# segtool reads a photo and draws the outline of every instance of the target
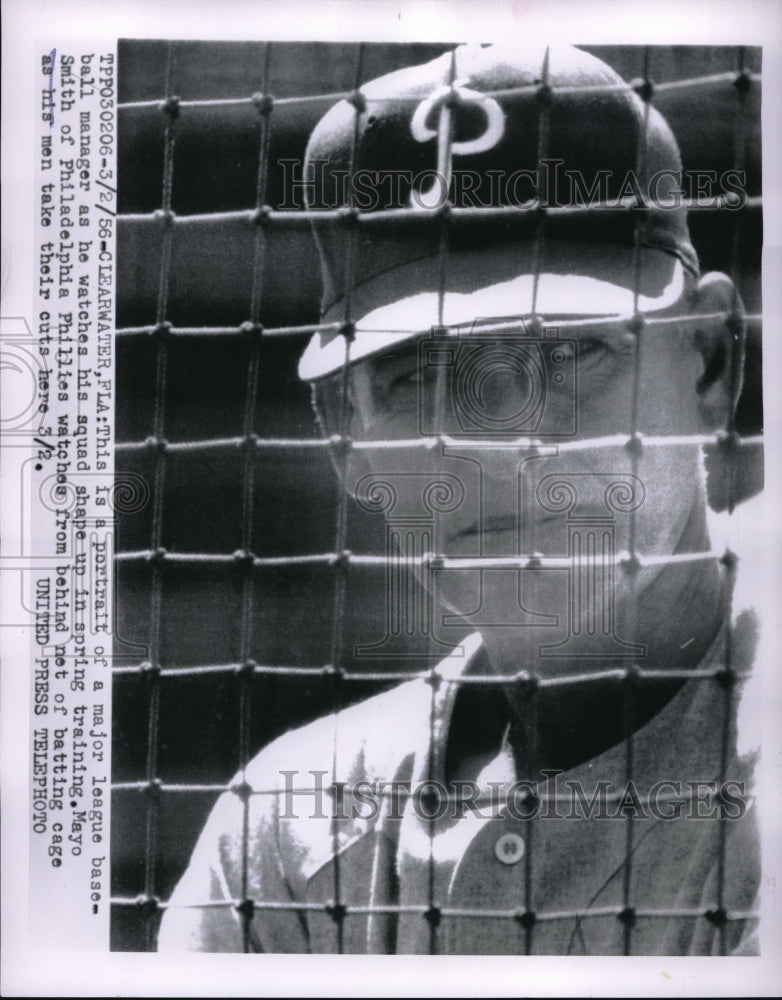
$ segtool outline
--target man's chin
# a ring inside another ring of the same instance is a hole
[[[588,593],[585,586],[579,594],[569,588],[567,574],[559,571],[521,570],[486,571],[469,585],[463,579],[460,586],[441,594],[443,626],[453,626],[460,622],[482,634],[493,672],[506,676],[525,671],[543,677],[619,668],[645,658],[647,649],[637,630],[634,605],[642,596],[641,586],[634,592],[626,582],[607,593]],[[486,584],[490,571],[497,585]],[[506,577],[505,586],[500,585],[500,576]]]

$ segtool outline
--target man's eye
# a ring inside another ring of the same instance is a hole
[[[416,365],[395,374],[388,382],[386,391],[390,394],[394,394],[403,393],[412,389],[418,390],[421,385],[430,381],[427,373],[421,370],[420,366]]]
[[[391,380],[391,389],[405,386],[411,384],[419,384],[424,381],[424,376],[417,367],[397,375]]]
[[[604,341],[594,338],[587,338],[578,341],[576,358],[579,364],[584,365],[593,365],[603,360],[609,354],[610,349]]]
[[[565,341],[557,345],[551,359],[558,364],[564,359],[574,360],[578,361],[608,350],[608,346],[603,340],[596,338],[583,338],[576,341]]]
[[[593,338],[589,338],[578,342],[578,356],[581,358],[593,354],[597,351],[604,349],[605,345],[600,341]]]

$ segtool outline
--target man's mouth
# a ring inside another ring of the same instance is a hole
[[[463,538],[472,538],[486,535],[513,531],[518,532],[520,528],[520,519],[517,513],[511,514],[496,515],[486,518],[481,523],[477,521],[465,528],[449,536],[449,541],[454,541]]]
[[[562,555],[567,553],[566,515],[562,513],[547,513],[537,512],[537,516],[527,517],[516,512],[493,515],[474,521],[465,527],[448,533],[445,537],[445,544],[449,552],[455,555],[460,552],[466,555],[479,547],[487,554],[503,554],[511,555],[522,552],[541,552],[552,555]],[[596,521],[597,507],[592,514]]]

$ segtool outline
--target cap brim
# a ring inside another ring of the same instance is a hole
[[[426,334],[435,326],[446,326],[467,337],[477,322],[495,317],[558,317],[631,317],[636,309],[645,314],[670,308],[678,302],[685,290],[685,268],[675,255],[647,247],[639,253],[637,271],[632,249],[595,244],[572,244],[562,247],[547,246],[542,268],[535,279],[531,262],[506,249],[457,254],[447,261],[444,294],[436,289],[440,281],[440,263],[437,258],[411,262],[355,289],[350,303],[356,335],[350,345],[349,362],[354,363]],[[312,382],[339,370],[346,361],[345,339],[333,331],[320,331],[313,336],[299,364],[299,378]],[[327,322],[345,321],[344,304],[338,304],[323,318]],[[509,265],[516,271],[511,277],[502,277]]]

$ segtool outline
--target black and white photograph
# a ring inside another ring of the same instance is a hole
[[[31,518],[30,574],[18,574],[32,613],[29,728],[17,740],[30,754],[30,928],[41,905],[47,942],[64,914],[95,928],[110,968],[169,969],[205,970],[194,995],[238,995],[271,955],[308,956],[309,995],[329,995],[316,964],[335,956],[395,956],[365,989],[440,994],[436,979],[399,987],[392,978],[414,957],[501,963],[501,992],[517,995],[527,967],[544,976],[526,991],[622,990],[599,977],[608,956],[657,970],[637,994],[771,990],[775,927],[774,889],[779,858],[777,553],[778,440],[775,345],[779,180],[767,78],[779,82],[779,44],[752,31],[692,32],[561,30],[520,3],[488,21],[436,18],[436,29],[374,30],[370,4],[335,4],[352,25],[288,27],[291,3],[214,31],[119,23],[93,51],[37,38],[42,120],[35,312],[5,325],[4,349],[35,354],[38,412],[10,443],[35,449],[19,480],[52,520],[52,562]],[[67,901],[83,876],[84,917]],[[484,992],[473,966],[461,989]],[[238,956],[209,975],[215,954]],[[55,418],[57,389],[72,416]]]
[[[144,931],[161,949],[441,954],[733,954],[754,951],[759,867],[751,761],[736,748],[736,720],[755,657],[758,625],[744,580],[745,510],[762,486],[759,269],[761,241],[760,50],[741,48],[462,44],[436,46],[138,42],[120,43],[116,475],[131,472],[151,488],[147,504],[118,521],[118,642],[144,651],[115,663],[113,836],[116,946]],[[712,513],[743,525],[726,544],[711,535]]]

